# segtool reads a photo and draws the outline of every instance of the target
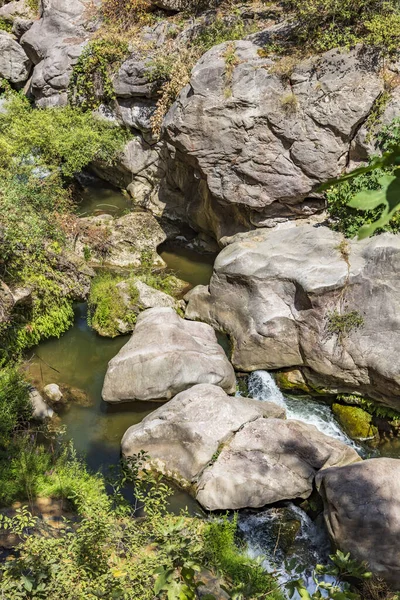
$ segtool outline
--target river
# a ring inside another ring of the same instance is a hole
[[[74,325],[61,338],[44,341],[30,352],[27,362],[27,373],[32,382],[40,387],[49,383],[58,383],[78,388],[86,393],[90,402],[89,406],[69,405],[59,415],[66,428],[67,439],[72,439],[79,454],[84,455],[89,466],[94,470],[103,469],[118,463],[120,456],[120,441],[127,428],[140,421],[160,405],[140,402],[111,405],[102,401],[101,391],[108,362],[129,339],[124,335],[113,339],[101,337],[87,325],[87,304],[76,304]],[[312,567],[318,562],[326,562],[329,554],[329,542],[321,518],[314,523],[296,504],[288,502],[275,507],[257,511],[240,511],[238,524],[240,532],[247,544],[249,555],[262,557],[267,570],[277,570],[281,578],[287,577],[284,565],[285,553],[276,541],[274,526],[284,510],[299,528],[294,544],[290,550],[291,557],[296,556],[304,563],[304,576],[311,582]],[[306,396],[294,397],[283,395],[277,387],[271,374],[265,371],[258,371],[250,375],[248,382],[249,395],[261,401],[272,401],[286,408],[288,418],[300,420],[315,426],[324,433],[354,447],[364,457],[378,452],[355,443],[344,433],[335,419],[329,405]],[[166,247],[159,252],[169,269],[192,286],[199,284],[208,284],[212,274],[213,257],[199,254],[179,247]],[[128,197],[113,189],[90,185],[82,192],[79,213],[87,215],[108,212],[118,216],[131,208],[131,202]],[[175,512],[186,506],[192,514],[201,513],[201,509],[191,497],[177,489],[170,502],[170,509]],[[400,442],[395,440],[382,446],[381,455],[400,457]]]

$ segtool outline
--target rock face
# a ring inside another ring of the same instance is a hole
[[[400,589],[400,461],[396,459],[378,458],[340,468],[327,469],[318,474],[316,480],[318,489],[324,500],[326,525],[335,544],[345,552],[350,552],[353,558],[368,562],[372,571],[377,575],[384,578],[396,589]]]
[[[149,415],[140,423],[129,428],[122,439],[122,451],[125,456],[131,456],[144,449],[163,473],[171,473],[181,484],[188,485],[210,462],[218,450],[220,445],[228,441],[244,424],[259,418],[271,416],[284,417],[284,410],[271,403],[229,396],[218,386],[207,384],[199,384],[179,394],[169,402]]]
[[[27,81],[32,64],[30,60],[22,48],[15,40],[13,36],[6,32],[0,30],[0,78],[4,78],[13,84],[20,85]]]
[[[70,77],[73,67],[96,26],[96,8],[99,4],[99,0],[92,2],[88,0],[43,0],[42,5],[42,11],[41,16],[21,38],[20,43],[32,62],[36,65],[33,74],[30,90],[38,106],[43,107],[66,105],[68,100],[67,91]]]
[[[320,183],[339,174],[346,165],[353,139],[383,89],[383,83],[375,68],[367,65],[359,49],[350,52],[334,50],[287,68],[283,62],[260,56],[260,46],[266,41],[261,33],[247,41],[231,42],[214,47],[202,57],[193,70],[190,83],[181,93],[165,119],[165,138],[172,147],[171,161],[168,167],[167,186],[185,199],[188,220],[198,228],[213,232],[217,238],[254,227],[260,227],[298,216],[308,216],[323,207],[318,197],[310,198]],[[225,57],[229,51],[236,59],[231,77],[227,71]]]
[[[333,465],[340,466],[361,460],[354,449],[333,438],[324,435],[313,426],[292,420],[285,421],[274,419],[259,419],[245,425],[234,437],[231,443],[224,448],[214,464],[207,468],[198,481],[196,498],[207,510],[228,509],[238,509],[246,507],[257,508],[283,500],[309,497],[312,492],[315,472]]]
[[[138,317],[134,333],[129,341],[114,358],[110,361],[106,375],[102,395],[106,402],[118,402],[134,400],[155,401],[167,401],[180,392],[196,384],[208,383],[220,386],[229,393],[235,392],[236,383],[234,371],[216,337],[215,333],[211,327],[205,324],[185,321],[171,308],[154,308],[144,312]]]
[[[397,351],[400,341],[400,236],[385,234],[362,242],[344,241],[341,235],[323,227],[301,226],[272,231],[264,229],[239,235],[218,255],[209,288],[200,285],[189,293],[186,317],[205,321],[230,335],[233,342],[232,362],[237,369],[251,372],[258,369],[300,368],[308,381],[314,388],[327,387],[334,391],[364,394],[394,407],[400,408],[400,358]]]

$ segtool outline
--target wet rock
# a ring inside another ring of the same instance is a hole
[[[317,487],[324,500],[324,511],[325,521],[332,540],[342,551],[350,553],[352,557],[360,561],[366,561],[376,575],[385,579],[396,589],[400,589],[400,460],[385,458],[378,458],[343,467],[326,469],[318,474],[316,480]]]
[[[349,51],[333,50],[293,65],[289,79],[281,62],[262,57],[259,52],[263,36],[260,32],[253,40],[230,42],[216,46],[206,53],[193,69],[190,84],[186,86],[165,118],[165,138],[169,145],[171,159],[168,164],[166,184],[173,196],[181,194],[186,204],[188,220],[194,227],[213,234],[217,238],[255,227],[268,226],[288,219],[308,217],[324,208],[324,203],[316,193],[319,183],[336,176],[344,169],[357,128],[368,116],[383,89],[384,84],[375,65],[366,62],[360,48]],[[227,79],[225,57],[229,43],[234,47],[236,59],[231,77]]]
[[[396,350],[400,342],[400,288],[400,235],[384,234],[364,241],[349,241],[327,228],[305,225],[275,230],[262,229],[237,236],[218,255],[209,287],[199,286],[186,296],[189,302],[185,317],[201,320],[230,335],[233,343],[232,361],[236,369],[250,372],[259,369],[300,368],[308,384],[316,389],[327,388],[334,393],[360,393],[395,408],[400,406],[400,357]]]
[[[53,418],[54,412],[46,403],[41,395],[38,390],[32,389],[29,395],[33,410],[33,418],[40,421],[43,421],[49,418]]]
[[[222,348],[217,342],[216,334],[211,327],[203,323],[184,321],[172,308],[154,308],[143,312],[138,317],[133,335],[129,341],[109,363],[102,394],[105,401],[116,402],[140,400],[145,401],[162,401],[169,400],[180,392],[200,383],[208,383],[220,386],[229,393],[235,392],[236,383],[234,371]]]
[[[63,396],[59,386],[54,383],[46,385],[43,389],[43,391],[48,400],[52,402],[57,403],[62,400]]]
[[[304,393],[308,393],[312,392],[312,391],[306,382],[304,377],[301,371],[297,369],[292,369],[286,371],[278,372],[275,376],[277,384],[280,389],[294,393],[300,392]]]
[[[4,78],[12,84],[21,85],[28,80],[29,75],[32,65],[30,60],[19,44],[17,43],[12,35],[4,31],[0,30],[0,78]]]
[[[223,448],[215,463],[205,469],[197,484],[196,499],[208,510],[240,509],[246,507],[257,508],[283,500],[308,497],[312,494],[314,478],[317,472],[328,467],[345,465],[361,460],[354,449],[335,439],[321,433],[313,426],[293,420],[259,419],[245,425],[236,433],[231,442]]]
[[[218,386],[207,384],[199,384],[175,396],[172,400],[149,415],[140,423],[129,428],[122,439],[122,451],[125,456],[131,456],[144,449],[158,470],[172,477],[185,487],[192,483],[206,466],[216,458],[221,446],[229,441],[233,434],[246,423],[269,416],[284,417],[284,410],[270,402],[259,402],[254,400],[229,396]]]
[[[354,406],[345,406],[337,403],[332,406],[333,413],[347,434],[353,439],[358,440],[374,438],[378,436],[378,428],[372,423],[373,417],[361,408]]]

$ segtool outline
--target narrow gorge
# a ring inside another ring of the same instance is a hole
[[[400,599],[400,151],[400,8],[395,0],[153,0],[0,0],[0,594],[5,600],[43,598],[50,600],[282,600],[286,599],[393,600]]]

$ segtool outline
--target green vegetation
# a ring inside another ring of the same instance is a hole
[[[115,95],[114,88],[111,77],[112,72],[116,72],[123,61],[129,55],[129,47],[127,42],[123,40],[120,36],[114,35],[104,39],[96,39],[88,43],[78,60],[73,70],[70,83],[69,94],[69,98],[71,103],[80,107],[85,110],[92,110],[98,108],[101,103],[110,104],[115,100]]]
[[[359,312],[355,311],[344,313],[340,313],[336,310],[328,314],[328,319],[327,328],[329,332],[334,334],[341,335],[347,334],[356,329],[363,326],[364,320],[362,316]]]
[[[397,0],[361,0],[357,2],[353,0],[309,0],[305,2],[301,0],[282,0],[283,7],[292,12],[295,25],[292,43],[305,50],[321,52],[340,46],[353,46],[358,43],[362,42],[379,48],[384,55],[392,54],[398,51],[400,39],[400,31],[398,26],[400,21],[400,9]]]
[[[384,230],[396,232],[400,230],[400,217],[398,213],[400,206],[400,171],[397,166],[400,159],[400,119],[395,119],[390,125],[383,127],[377,136],[377,140],[383,155],[372,159],[369,164],[324,185],[320,190],[327,190],[328,212],[335,220],[333,227],[348,237],[352,237],[357,233],[360,239]]]
[[[377,427],[372,424],[372,416],[361,408],[357,406],[346,406],[335,403],[332,407],[333,412],[341,425],[349,436],[353,439],[365,439],[375,437],[378,433]]]
[[[142,309],[139,300],[139,293],[135,285],[135,281],[141,281],[151,287],[172,296],[176,295],[181,289],[178,279],[173,275],[161,271],[153,271],[150,266],[144,262],[142,268],[128,276],[119,274],[102,273],[93,278],[88,302],[89,310],[89,325],[102,335],[114,337],[121,333],[121,322],[133,329],[138,315]],[[117,286],[122,282],[126,282],[126,288],[123,293]],[[127,293],[129,297],[129,302],[124,301],[123,294]]]
[[[10,22],[3,20],[5,19],[0,18],[0,31],[7,31],[5,32],[11,33],[12,29],[12,25]]]
[[[0,516],[1,525],[19,536],[21,540],[16,553],[0,566],[0,582],[3,593],[12,598],[44,598],[48,600],[71,599],[119,598],[129,600],[149,600],[169,598],[185,600],[193,600],[203,585],[201,580],[205,573],[212,571],[229,591],[234,589],[238,600],[265,598],[266,593],[272,600],[283,600],[274,578],[263,571],[259,565],[245,556],[235,543],[236,522],[224,519],[207,523],[202,519],[189,516],[186,512],[176,516],[166,513],[167,503],[171,490],[158,476],[144,469],[145,456],[141,454],[122,466],[119,476],[109,483],[113,491],[109,496],[105,490],[105,480],[99,475],[90,474],[71,449],[64,452],[50,470],[41,477],[36,491],[68,499],[78,518],[74,523],[66,521],[56,536],[44,522],[32,517],[25,507],[12,518]],[[133,505],[124,500],[122,489],[128,483],[134,486],[136,500]]]
[[[96,158],[111,164],[126,139],[126,133],[76,108],[70,107],[41,110],[32,108],[26,98],[16,93],[7,92],[7,112],[0,114],[0,276],[9,286],[25,288],[29,291],[29,299],[14,309],[11,322],[0,325],[0,365],[25,348],[37,344],[40,339],[62,334],[73,321],[72,296],[80,296],[79,283],[68,280],[68,274],[60,272],[59,264],[63,261],[63,250],[70,227],[72,205],[69,188],[69,180],[73,174],[80,171],[91,161]]]
[[[114,337],[120,334],[121,322],[128,325],[132,328],[136,322],[137,314],[141,307],[137,306],[137,313],[135,307],[138,301],[138,292],[133,283],[129,287],[130,304],[131,308],[127,306],[123,299],[122,294],[117,285],[126,279],[121,275],[114,275],[110,273],[104,273],[97,276],[92,282],[88,303],[89,310],[88,314],[89,324],[92,327],[102,335]]]

